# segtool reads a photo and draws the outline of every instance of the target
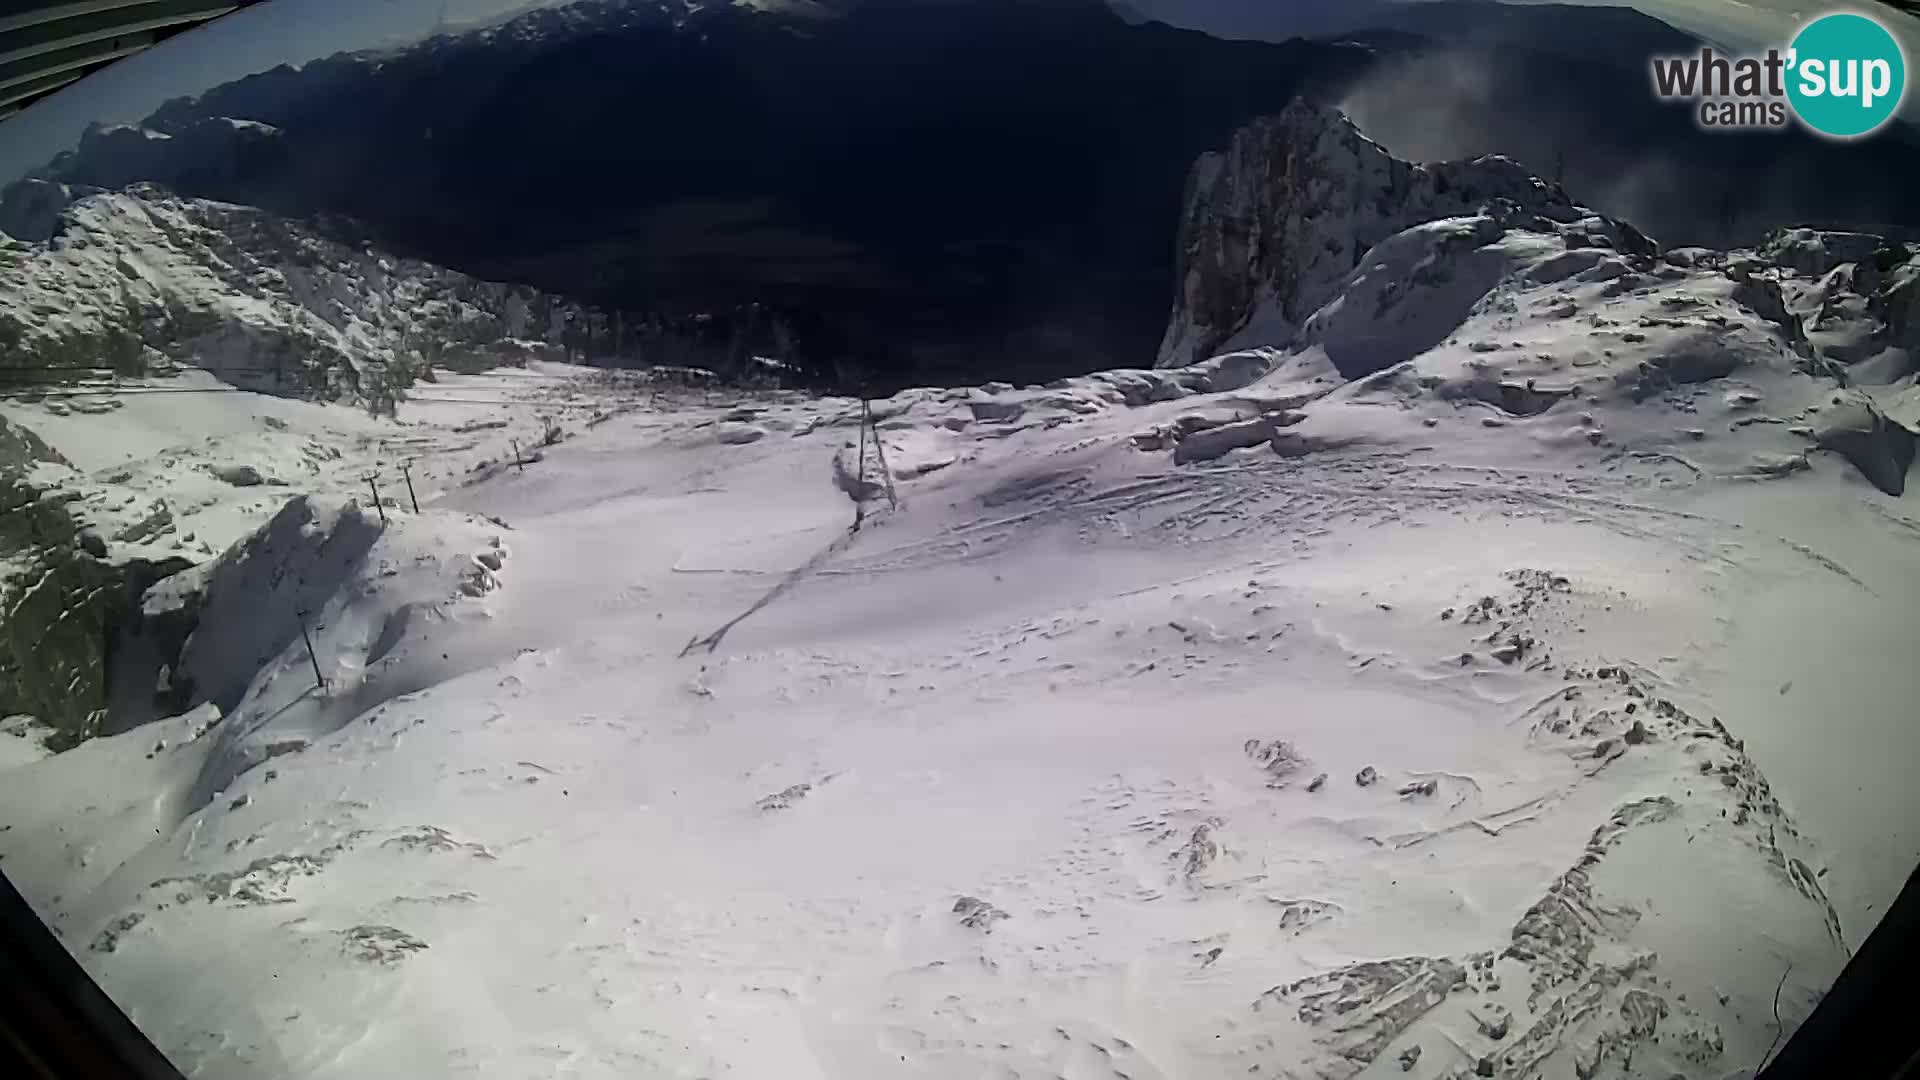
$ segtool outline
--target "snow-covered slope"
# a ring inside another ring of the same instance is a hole
[[[1832,698],[1814,658],[1769,657],[1764,694],[1731,694],[1793,626],[1747,618],[1781,596],[1835,597],[1876,626],[1910,598],[1911,544],[1830,469],[1760,489],[1738,503],[1673,466],[1629,460],[1583,471],[1578,453],[1499,473],[1467,455],[1340,452],[1182,468],[1132,445],[1136,427],[1236,400],[1207,395],[1130,407],[1113,377],[1046,390],[908,394],[878,410],[901,509],[877,496],[857,534],[833,464],[857,457],[856,409],[841,401],[631,413],[381,528],[363,509],[299,500],[212,571],[209,618],[269,654],[223,721],[212,707],[11,772],[3,794],[7,866],[116,995],[196,1075],[516,1074],[818,1076],[1098,1075],[1393,1074],[1417,1045],[1416,1077],[1450,1075],[1484,1058],[1603,1075],[1719,1076],[1755,1064],[1771,1040],[1774,983],[1787,1024],[1802,1017],[1885,898],[1883,824],[1803,828],[1797,806],[1829,807],[1819,768],[1788,769],[1812,787],[1769,784],[1762,762],[1795,763],[1804,701],[1820,702],[1828,761],[1879,798],[1905,798],[1861,771],[1905,748]],[[1859,527],[1848,547],[1782,526],[1813,508]],[[316,693],[294,618],[301,576],[327,690]],[[1902,691],[1906,665],[1886,656],[1860,694]],[[253,668],[260,651],[225,646],[198,659]]]
[[[157,578],[210,559],[271,517],[292,494],[367,495],[371,476],[390,505],[406,505],[408,477],[422,498],[509,460],[516,443],[526,455],[640,390],[602,387],[585,397],[576,388],[583,380],[619,383],[622,377],[536,362],[472,376],[446,372],[415,388],[392,415],[239,389],[200,370],[41,390],[0,401],[0,713],[29,712],[68,740],[145,722],[176,698],[156,685],[157,667],[180,642],[151,647],[140,619],[140,592]]]
[[[133,374],[176,366],[201,367],[233,382],[295,396],[346,397],[384,410],[430,363],[482,367],[543,355],[548,337],[557,338],[566,306],[532,290],[479,281],[443,268],[329,240],[302,225],[253,208],[173,196],[149,186],[73,197],[62,184],[27,180],[9,190],[19,218],[52,219],[41,241],[0,240],[0,363],[10,369],[40,368]]]
[[[1038,387],[919,388],[873,404],[796,396],[612,401],[527,468],[463,472],[382,525],[324,465],[277,514],[208,567],[147,592],[148,613],[200,612],[182,667],[197,688],[180,715],[6,771],[0,790],[6,870],[132,1015],[194,1076],[1195,1077],[1746,1077],[1811,1008],[1920,856],[1919,734],[1908,721],[1920,678],[1905,649],[1920,596],[1920,523],[1899,486],[1912,251],[1833,235],[1784,235],[1762,253],[1656,252],[1623,227],[1580,211],[1478,204],[1371,239],[1275,337],[1191,367],[1101,373]],[[63,454],[78,435],[37,428]]]

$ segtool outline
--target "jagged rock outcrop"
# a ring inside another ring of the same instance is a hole
[[[1913,432],[1885,416],[1868,395],[1854,392],[1836,396],[1831,406],[1820,413],[1813,430],[1816,445],[1840,454],[1853,463],[1874,486],[1891,495],[1901,495],[1906,485],[1906,475],[1916,456],[1916,437]]]
[[[1478,212],[1492,203],[1565,222],[1584,215],[1564,193],[1503,156],[1417,166],[1397,159],[1368,139],[1338,110],[1297,99],[1280,113],[1239,129],[1225,153],[1204,154],[1190,173],[1180,227],[1176,300],[1156,366],[1183,367],[1237,346],[1286,345],[1313,313],[1333,295],[1372,246],[1412,225]],[[1634,243],[1652,246],[1636,233]]]
[[[1781,276],[1784,302],[1804,328],[1810,344],[1852,384],[1882,386],[1893,384],[1920,370],[1920,249],[1874,235],[1793,228],[1773,233],[1755,252],[1747,270]]]
[[[1892,274],[1890,283],[1883,293],[1887,322],[1892,342],[1908,351],[1910,362],[1920,355],[1920,257],[1916,257]]]
[[[0,418],[0,715],[27,714],[56,729],[48,745],[61,750],[93,734],[107,710],[108,680],[114,643],[147,587],[188,565],[185,559],[112,558],[104,541],[77,521],[47,474],[72,470],[59,454],[27,430]]]
[[[300,224],[259,209],[171,195],[151,186],[85,195],[59,208],[43,229],[46,212],[67,197],[61,186],[32,181],[9,189],[8,212],[49,238],[39,242],[0,238],[0,367],[136,374],[161,361],[206,369],[249,388],[284,394],[353,400],[381,410],[432,364],[474,368],[522,361],[553,349],[574,308],[535,290],[481,281],[441,267],[331,240]]]
[[[66,184],[47,179],[24,178],[0,190],[0,232],[19,240],[43,243],[51,238],[61,215],[73,198],[72,189]]]
[[[1880,237],[1870,234],[1801,228],[1779,230],[1769,236],[1757,252],[1769,263],[1810,276],[1823,275],[1840,265],[1869,259],[1885,243]]]

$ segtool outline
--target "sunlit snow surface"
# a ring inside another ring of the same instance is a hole
[[[1752,1071],[1779,1032],[1804,1018],[1912,867],[1920,822],[1910,629],[1920,594],[1920,514],[1792,432],[1834,389],[1804,373],[1716,270],[1686,271],[1621,287],[1517,237],[1498,254],[1505,282],[1451,334],[1399,321],[1426,352],[1393,374],[1336,387],[1325,352],[1357,341],[1338,307],[1322,312],[1298,352],[1222,362],[1207,371],[1106,373],[1040,389],[913,390],[874,407],[900,505],[875,492],[854,532],[859,403],[788,395],[662,396],[551,364],[420,392],[500,401],[403,405],[405,426],[238,393],[203,396],[209,442],[187,445],[136,417],[8,414],[56,443],[139,438],[136,468],[278,454],[334,423],[367,431],[260,508],[204,511],[227,553],[204,569],[209,608],[184,664],[232,700],[0,773],[3,865],[117,1000],[193,1076],[1296,1077],[1512,1075],[1715,1078]],[[1707,329],[1740,355],[1732,371],[1636,398],[1598,385]],[[349,504],[367,469],[393,460],[401,435],[423,460],[422,513]],[[504,461],[544,409],[569,435],[520,471]],[[293,611],[307,606],[327,687],[317,692]],[[1530,379],[1566,400],[1500,399],[1483,388]],[[1356,270],[1355,300],[1395,271],[1378,261]],[[282,428],[236,418],[277,408]]]

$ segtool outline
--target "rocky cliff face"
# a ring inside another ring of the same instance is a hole
[[[0,238],[0,366],[48,376],[160,371],[171,365],[201,367],[248,388],[293,395],[357,401],[380,411],[432,364],[471,368],[513,362],[548,350],[575,309],[535,290],[485,282],[440,267],[325,238],[301,224],[252,207],[175,197],[151,186],[79,195],[63,185],[39,180],[10,189],[4,224],[41,241]]]
[[[1262,118],[1236,132],[1226,152],[1202,155],[1189,176],[1179,234],[1177,292],[1172,318],[1158,355],[1157,367],[1181,367],[1240,346],[1285,344],[1334,293],[1373,245],[1414,224],[1477,212],[1489,204],[1570,221],[1582,215],[1564,193],[1503,156],[1434,164],[1412,164],[1397,159],[1368,139],[1336,109],[1296,100],[1278,115]]]
[[[108,561],[100,535],[80,521],[58,481],[75,474],[71,464],[31,432],[0,417],[0,715],[27,714],[54,729],[47,745],[60,750],[94,734],[105,712],[110,649],[148,586],[188,565],[185,559],[137,555]]]

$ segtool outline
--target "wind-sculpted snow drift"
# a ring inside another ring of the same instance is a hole
[[[1166,366],[1018,387],[917,388],[871,404],[793,394],[659,398],[559,364],[532,368],[566,388],[558,438],[523,469],[474,462],[383,525],[339,496],[285,499],[226,555],[146,593],[156,620],[194,596],[202,623],[183,650],[184,713],[8,771],[0,792],[7,869],[104,984],[187,1069],[207,1075],[582,1075],[1438,1078],[1746,1076],[1804,1018],[1899,887],[1920,846],[1910,710],[1920,679],[1900,649],[1920,597],[1920,525],[1901,489],[1911,457],[1914,250],[1869,237],[1800,232],[1747,252],[1670,251],[1502,163],[1394,164],[1332,114],[1300,107],[1237,138],[1249,168],[1202,165],[1235,210],[1189,209],[1189,272]],[[446,437],[456,419],[401,406],[412,438]],[[5,407],[69,454],[75,428]]]

